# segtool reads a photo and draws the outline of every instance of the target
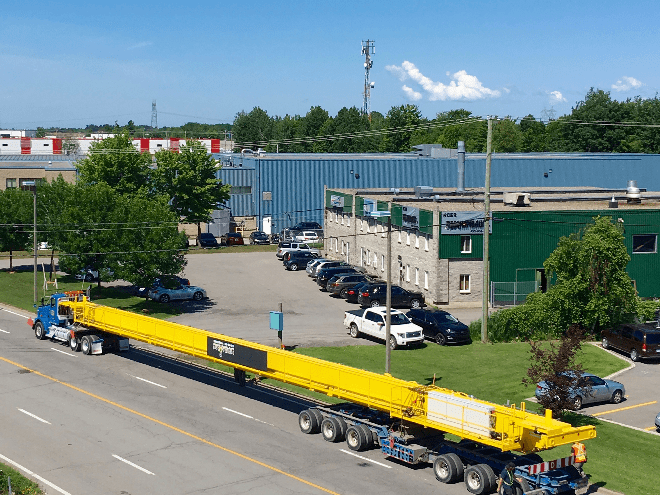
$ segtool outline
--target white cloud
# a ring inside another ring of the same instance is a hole
[[[618,92],[628,91],[633,88],[637,88],[642,87],[643,83],[633,77],[624,76],[614,84],[612,84],[612,89]]]
[[[423,97],[421,93],[415,91],[411,88],[406,85],[403,85],[402,88],[410,100],[414,101],[418,101],[419,100]]]
[[[446,72],[451,79],[447,85],[440,82],[435,82],[422,74],[414,64],[408,61],[404,61],[401,67],[393,65],[387,66],[386,69],[395,75],[402,81],[409,78],[418,83],[428,95],[430,101],[441,100],[473,100],[482,99],[488,97],[499,97],[501,93],[496,90],[492,90],[483,86],[476,76],[469,75],[464,69],[453,74]],[[404,85],[404,90],[408,95],[413,90]]]
[[[128,50],[132,50],[142,48],[153,45],[154,44],[150,41],[144,41],[146,42],[141,42],[136,44],[129,47],[128,46]]]
[[[551,102],[566,102],[567,100],[562,94],[560,91],[553,91],[549,93]]]

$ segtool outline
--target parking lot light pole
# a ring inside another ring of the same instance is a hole
[[[391,333],[391,288],[392,284],[391,267],[391,211],[372,211],[369,216],[376,217],[388,217],[387,244],[387,279],[386,302],[386,313],[385,346],[386,350],[385,373],[389,375],[390,373],[391,351],[390,343]]]

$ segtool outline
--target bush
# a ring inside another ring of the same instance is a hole
[[[0,463],[0,494],[4,494],[8,493],[8,476],[11,480],[12,492],[15,495],[42,495],[43,493],[38,484],[24,477],[17,471],[9,467],[4,464]]]
[[[638,305],[637,312],[638,317],[641,322],[643,322],[655,320],[655,314],[656,310],[660,309],[660,301],[654,300],[641,300]]]

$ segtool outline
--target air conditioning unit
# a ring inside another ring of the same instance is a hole
[[[419,198],[432,196],[434,195],[433,188],[434,187],[426,186],[416,186],[414,187],[414,191],[415,197]]]
[[[508,204],[514,206],[529,206],[531,203],[531,198],[530,193],[514,192],[504,192],[503,195],[503,200],[504,204]]]

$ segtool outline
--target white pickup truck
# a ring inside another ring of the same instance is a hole
[[[385,333],[386,307],[375,307],[345,312],[344,325],[349,331],[350,335],[355,339],[361,334],[369,335],[385,341]],[[422,344],[424,339],[422,328],[412,323],[405,314],[397,310],[391,310],[391,316],[390,337],[389,344],[392,349],[402,346],[408,346]]]

